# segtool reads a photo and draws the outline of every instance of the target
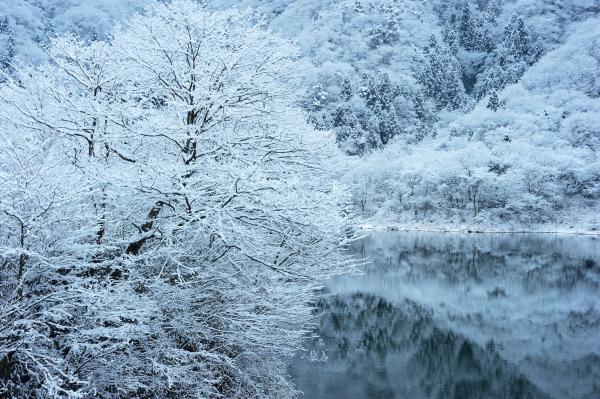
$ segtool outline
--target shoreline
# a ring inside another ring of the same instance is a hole
[[[446,233],[473,234],[546,234],[592,236],[600,236],[600,231],[590,230],[563,228],[557,228],[556,230],[538,229],[525,230],[525,229],[512,230],[506,229],[492,229],[472,227],[459,228],[455,227],[416,226],[405,225],[401,224],[389,224],[364,222],[359,225],[359,229],[363,231],[375,231],[379,232],[383,231],[408,232]]]

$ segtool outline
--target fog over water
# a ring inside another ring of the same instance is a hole
[[[322,315],[317,338],[311,339],[308,353],[296,359],[290,372],[307,398],[600,398],[600,239],[592,236],[519,235],[475,235],[424,233],[378,232],[356,243],[353,249],[372,261],[362,276],[341,278],[329,283],[325,296],[317,303]]]

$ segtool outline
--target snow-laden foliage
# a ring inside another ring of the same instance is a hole
[[[346,209],[347,195],[327,171],[326,162],[337,154],[333,137],[310,128],[303,113],[297,109],[298,51],[294,46],[248,22],[247,16],[234,11],[209,13],[193,2],[182,0],[156,6],[131,21],[109,41],[86,41],[70,36],[54,39],[49,50],[50,63],[22,69],[1,89],[0,248],[1,276],[0,325],[0,395],[11,397],[266,397],[283,398],[295,394],[286,377],[287,360],[301,347],[301,337],[311,319],[310,299],[319,280],[349,270],[354,262],[340,251],[351,236],[352,215]]]
[[[82,0],[2,0],[0,4],[0,68],[7,69],[8,63],[14,64],[25,63],[38,63],[46,60],[46,55],[42,48],[47,45],[49,39],[58,34],[75,33],[84,38],[105,38],[114,28],[115,24],[126,21],[134,12],[143,10],[146,5],[153,4],[156,0],[96,0],[92,1]]]
[[[477,225],[495,229],[513,225],[551,229],[576,226],[598,230],[597,206],[600,195],[600,120],[597,116],[600,110],[600,99],[597,80],[600,71],[598,18],[594,18],[579,24],[564,44],[542,58],[524,74],[519,83],[509,86],[494,98],[484,98],[467,114],[456,116],[438,127],[437,137],[415,146],[398,142],[367,159],[357,161],[351,166],[350,179],[356,184],[355,201],[367,213],[389,218],[390,214],[397,215],[397,220],[413,224],[428,224]]]
[[[357,1],[332,1],[328,8],[319,11],[300,37],[304,52],[313,65],[313,73],[306,78],[307,94],[307,107],[311,113],[311,120],[318,128],[334,130],[339,146],[349,154],[365,155],[374,149],[381,148],[397,136],[413,141],[418,141],[426,134],[433,117],[432,101],[427,101],[422,88],[416,82],[414,67],[422,57],[421,49],[427,42],[432,33],[439,31],[429,6],[426,2],[384,0],[375,2]],[[315,92],[309,89],[317,85],[326,93],[319,101],[319,107],[314,106]]]
[[[417,142],[427,133],[432,117],[432,102],[425,98],[414,77],[414,65],[422,56],[421,50],[432,34],[439,32],[434,14],[428,2],[409,0],[348,1],[340,0],[283,0],[267,2],[256,0],[210,0],[207,6],[216,8],[232,6],[242,8],[250,7],[264,18],[270,28],[299,43],[303,56],[309,67],[303,81],[306,90],[304,106],[311,116],[311,123],[320,129],[334,131],[339,145],[346,153],[362,155],[385,145],[395,136],[401,136]]]
[[[432,36],[428,44],[423,50],[424,56],[416,75],[419,82],[423,87],[425,94],[434,100],[438,108],[456,109],[462,106],[465,98],[464,87],[461,78],[461,67],[451,49],[443,43],[438,43],[436,37]]]

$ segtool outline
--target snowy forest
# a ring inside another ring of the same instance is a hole
[[[347,250],[364,226],[446,230],[598,232],[600,225],[600,0],[0,0],[0,398],[293,398],[299,394],[287,370],[293,356],[305,350],[305,339],[314,324],[319,288],[331,277],[355,273],[366,261]]]

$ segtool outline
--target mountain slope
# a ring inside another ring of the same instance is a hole
[[[586,229],[600,229],[597,218],[600,193],[600,160],[597,153],[600,148],[600,95],[598,77],[600,73],[600,19],[593,18],[570,27],[567,41],[544,56],[524,74],[518,83],[508,86],[498,94],[498,107],[490,110],[488,98],[484,98],[468,112],[443,115],[436,126],[435,137],[415,145],[400,141],[371,156],[354,160],[349,167],[348,178],[356,188],[356,201],[367,214],[376,215],[381,221],[389,220],[391,215],[400,223],[482,228],[551,228],[576,226]]]

